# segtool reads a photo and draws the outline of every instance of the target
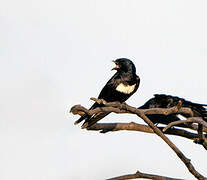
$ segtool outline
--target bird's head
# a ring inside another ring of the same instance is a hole
[[[136,73],[136,69],[135,66],[132,61],[126,58],[119,58],[121,59],[117,59],[113,61],[116,65],[117,66],[112,69],[113,70],[117,70],[119,72],[125,72],[125,73],[129,72]]]

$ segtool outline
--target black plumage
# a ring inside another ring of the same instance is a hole
[[[169,95],[161,94],[155,94],[154,97],[149,100],[143,105],[138,109],[142,109],[159,108],[169,108],[178,105],[178,102],[181,101],[182,103],[182,107],[187,107],[192,109],[194,118],[195,117],[201,117],[205,120],[207,121],[207,109],[205,108],[206,104],[200,104],[192,102],[189,101],[179,97]],[[177,116],[177,114],[171,114],[166,116],[164,115],[155,114],[153,115],[147,115],[148,117],[154,124],[159,123],[164,124],[168,124],[175,121],[181,120],[180,117]],[[179,114],[187,118],[190,116],[187,114]],[[183,126],[185,125],[180,125]]]
[[[116,65],[116,67],[112,69],[117,71],[114,75],[106,84],[101,91],[98,97],[99,99],[103,99],[108,102],[115,102],[113,101],[125,102],[130,96],[136,92],[138,88],[140,83],[140,79],[136,74],[136,70],[135,66],[131,60],[125,58],[121,58],[114,61],[113,61]],[[110,113],[97,113],[96,115],[90,116],[85,114],[78,119],[75,123],[76,124],[80,123],[81,121],[85,120],[82,126],[82,128],[86,128],[91,126],[104,117]],[[94,103],[90,109],[94,109],[101,106],[97,103]]]

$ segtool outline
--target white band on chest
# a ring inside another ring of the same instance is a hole
[[[120,83],[116,88],[117,91],[127,94],[129,94],[133,92],[135,88],[136,84],[129,86],[131,85],[125,85],[122,83]]]

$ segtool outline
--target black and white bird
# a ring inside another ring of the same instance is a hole
[[[124,102],[132,95],[136,92],[138,88],[140,83],[140,79],[136,74],[136,70],[135,66],[131,60],[125,58],[121,58],[114,61],[113,61],[116,65],[116,67],[112,69],[117,71],[113,76],[106,84],[101,91],[98,97],[100,99],[104,99],[105,101],[110,102],[118,101],[122,103]],[[84,122],[82,126],[82,128],[86,128],[91,126],[104,117],[110,113],[97,113],[96,115],[90,116],[86,114],[83,115],[74,123],[77,124],[84,120]],[[94,103],[90,109],[90,110],[102,106],[97,103]]]
[[[194,118],[195,117],[201,117],[205,120],[207,121],[207,109],[205,108],[206,104],[200,104],[192,102],[189,101],[179,97],[169,95],[161,94],[155,94],[154,97],[147,101],[145,104],[138,108],[139,109],[161,108],[169,108],[178,105],[178,102],[181,101],[182,103],[182,107],[187,107],[192,109]],[[178,114],[162,115],[158,114],[154,114],[152,115],[147,115],[148,118],[155,124],[160,124],[158,123],[164,124],[168,124],[175,121],[181,120]],[[190,116],[187,114],[179,114],[186,118],[187,118]]]

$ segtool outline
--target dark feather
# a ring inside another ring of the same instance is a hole
[[[142,109],[159,108],[169,108],[178,105],[178,102],[181,101],[182,103],[182,107],[186,107],[191,108],[195,117],[201,117],[205,120],[207,120],[207,111],[205,107],[206,106],[207,106],[206,104],[200,104],[192,102],[176,96],[167,95],[163,94],[155,94],[154,97],[149,100],[143,105],[138,109]],[[147,115],[150,120],[154,123],[157,123],[168,124],[175,121],[182,120],[176,115],[178,114],[173,114],[165,116],[166,115],[160,115],[154,114],[156,115]],[[183,116],[187,118],[190,116],[187,114],[180,114]]]
[[[136,74],[136,69],[133,63],[128,59],[122,58],[115,61],[114,62],[116,63],[117,67],[115,68],[117,71],[114,75],[106,84],[101,91],[98,97],[98,99],[103,99],[108,102],[115,102],[113,101],[125,102],[130,96],[136,92],[139,86],[140,80],[140,79]],[[80,123],[81,121],[85,120],[85,121],[82,126],[82,128],[86,128],[91,126],[104,117],[110,113],[100,113],[92,116],[86,115],[86,114],[80,117],[75,123],[76,124]],[[94,103],[90,109],[94,109],[97,107],[101,107],[102,105],[97,104],[99,103]],[[124,86],[129,87],[131,87],[126,93],[122,91]],[[121,83],[121,88],[116,89]]]

